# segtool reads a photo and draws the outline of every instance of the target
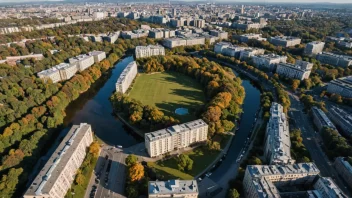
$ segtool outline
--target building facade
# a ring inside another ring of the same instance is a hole
[[[219,30],[210,30],[210,35],[218,37],[220,39],[228,39],[228,32]]]
[[[194,22],[194,26],[198,28],[204,28],[205,26],[205,20],[203,19],[195,19]]]
[[[76,64],[60,63],[62,64],[60,64],[56,66],[55,66],[59,71],[61,79],[61,81],[70,79],[72,77],[76,74],[78,70]]]
[[[83,71],[93,65],[95,61],[94,62],[94,58],[95,57],[84,54],[82,54],[80,55],[69,59],[69,63],[72,64],[76,64],[79,71]]]
[[[333,121],[336,126],[340,127],[341,130],[345,136],[351,137],[352,135],[352,114],[340,108],[333,106],[329,109],[328,116],[328,117]]]
[[[188,147],[193,144],[207,141],[208,126],[203,120],[199,119],[197,120],[178,125],[173,126],[168,128],[145,134],[145,145],[147,150],[150,157],[156,157],[167,153],[172,151],[177,150]]]
[[[270,70],[268,71],[273,71],[276,69],[276,65],[282,63],[286,63],[287,57],[288,56],[282,56],[274,54],[266,54],[264,55],[252,56],[253,64],[259,68],[264,68]]]
[[[278,36],[274,37],[271,37],[269,41],[271,41],[269,42],[276,46],[289,47],[293,46],[298,45],[301,43],[301,39],[299,38],[288,36]]]
[[[246,43],[251,39],[262,41],[266,41],[266,38],[262,38],[262,34],[257,34],[249,33],[251,34],[246,34],[240,35],[239,39],[241,42],[245,42]]]
[[[128,89],[131,84],[138,73],[137,65],[135,61],[129,63],[120,75],[116,83],[116,91],[121,93],[125,93]]]
[[[94,60],[95,63],[99,63],[100,62],[106,58],[106,53],[102,51],[93,51],[88,53],[89,56],[93,56]]]
[[[148,197],[151,198],[157,198],[164,197],[162,198],[172,197],[193,198],[197,198],[199,193],[198,190],[197,180],[169,180],[167,181],[149,181],[148,186]]]
[[[301,80],[308,79],[310,75],[313,65],[312,63],[307,62],[299,60],[298,61],[297,59],[296,64],[284,63],[282,63],[278,64],[276,71],[277,74],[290,78]]]
[[[135,50],[135,54],[136,58],[142,58],[146,57],[162,55],[163,57],[165,54],[165,48],[161,46],[157,45],[149,45],[147,46],[137,46]]]
[[[341,177],[346,182],[350,189],[351,188],[352,190],[352,166],[347,160],[347,158],[339,157],[337,157],[334,162],[334,165],[335,169]]]
[[[282,105],[274,102],[271,107],[270,111],[271,115],[266,129],[265,138],[264,155],[266,159],[269,164],[282,164],[280,165],[288,164],[292,164],[296,161],[291,157],[290,148],[291,150],[291,143],[290,138],[288,121],[285,113],[284,113]]]
[[[324,64],[327,64],[335,66],[344,67],[346,68],[347,67],[352,65],[352,57],[350,56],[341,55],[335,54],[328,52],[321,52],[323,53],[319,53],[316,58],[317,58],[317,60]]]
[[[23,197],[26,198],[63,198],[71,187],[77,173],[77,171],[81,165],[86,155],[86,151],[87,149],[93,141],[93,133],[90,125],[85,123],[81,123],[80,125],[73,125],[68,133],[44,166],[38,174],[26,192]]]
[[[50,79],[53,83],[57,83],[57,82],[61,81],[61,78],[59,70],[56,68],[55,67],[45,70],[42,71],[37,73],[37,76],[42,79],[46,82]]]
[[[351,98],[352,98],[352,76],[347,76],[349,77],[343,77],[338,79],[332,80],[332,81],[328,83],[327,91],[330,93],[338,94],[342,96],[342,97]]]
[[[322,128],[327,127],[331,128],[335,130],[336,130],[336,127],[334,125],[323,111],[319,108],[315,106],[313,106],[312,109],[313,121],[315,125],[318,129],[320,132]]]
[[[319,179],[315,182],[313,187],[319,192],[322,198],[347,198],[347,196],[343,194],[343,193],[341,190],[334,182],[331,178],[323,177],[319,177]]]
[[[265,51],[264,49],[256,48],[246,48],[248,49],[241,50],[240,53],[240,60],[247,60],[253,56],[258,55],[262,55],[266,52]]]
[[[324,42],[316,41],[312,41],[314,42],[307,43],[307,44],[304,50],[304,53],[308,55],[315,55],[322,52],[324,48],[325,44]]]
[[[205,43],[205,37],[194,37],[190,36],[192,37],[182,38],[172,38],[166,39],[163,41],[163,45],[166,47],[171,49],[172,48],[182,46],[202,45],[206,44]]]

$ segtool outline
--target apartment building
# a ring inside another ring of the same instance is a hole
[[[198,119],[193,121],[178,125],[176,125],[163,129],[153,132],[145,134],[145,144],[148,154],[152,157],[156,157],[178,149],[189,147],[190,145],[201,142],[205,142],[207,139],[208,130],[208,126],[202,119]]]
[[[349,77],[344,77],[330,81],[328,84],[327,91],[330,93],[338,94],[342,96],[342,97],[351,98],[352,98],[352,76],[347,76]]]
[[[205,20],[203,19],[195,19],[194,22],[194,26],[198,28],[204,28],[205,26]]]
[[[264,41],[268,40],[266,38],[262,38],[262,34],[257,34],[249,33],[251,34],[246,34],[240,35],[239,39],[241,42],[245,42],[246,43],[251,39],[260,41]]]
[[[333,123],[341,129],[340,131],[346,136],[351,137],[352,135],[352,114],[342,109],[335,106],[333,106],[329,109],[328,116],[333,122]]]
[[[289,47],[293,46],[298,45],[301,43],[301,39],[299,38],[288,36],[278,36],[274,37],[271,37],[269,41],[271,41],[269,42],[276,46]]]
[[[319,108],[315,106],[313,106],[312,109],[313,121],[315,125],[318,129],[320,132],[322,128],[327,127],[331,128],[336,130],[336,127],[334,125],[325,113]]]
[[[325,177],[319,177],[319,178],[315,183],[313,187],[320,193],[322,198],[348,198],[334,182],[331,178]]]
[[[175,37],[175,32],[176,31],[167,29],[159,28],[155,28],[157,29],[153,29],[149,30],[149,37],[152,38],[158,39],[163,38],[168,38]]]
[[[238,21],[240,22],[232,23],[231,26],[232,28],[237,29],[246,30],[255,29],[259,29],[263,28],[267,25],[266,21],[265,23],[257,23],[249,21]]]
[[[277,74],[290,78],[302,80],[307,79],[309,78],[313,65],[312,63],[307,62],[299,60],[298,61],[297,59],[295,64],[286,63],[282,63],[278,64],[276,71]]]
[[[97,63],[98,63],[105,59],[106,57],[106,53],[102,51],[91,51],[93,52],[89,52],[88,55],[93,57],[94,58],[94,62]]]
[[[91,56],[84,54],[80,54],[82,55],[75,56],[77,57],[69,58],[69,63],[72,64],[76,64],[79,71],[83,71],[93,65],[95,61],[93,56]]]
[[[283,110],[283,106],[279,104],[274,102],[271,107],[270,111],[271,115],[266,129],[265,138],[264,155],[267,160],[268,164],[282,164],[280,165],[289,164],[293,164],[295,161],[291,156],[290,150],[291,146],[288,121],[286,115]]]
[[[217,54],[222,54],[224,49],[225,49],[231,46],[232,44],[228,42],[219,42],[215,44],[214,47],[214,52]]]
[[[251,165],[247,166],[243,182],[244,190],[245,197],[252,198],[261,198],[265,197],[276,198],[281,198],[279,188],[287,186],[298,186],[308,184],[312,184],[316,178],[320,171],[314,163],[297,163],[299,164],[285,165]]]
[[[19,61],[27,59],[31,59],[32,58],[36,60],[42,60],[44,58],[43,54],[29,54],[31,55],[17,56],[12,56],[6,57],[6,60],[7,64],[12,65],[12,66],[17,64],[15,63],[18,61]]]
[[[23,197],[26,198],[63,198],[71,187],[72,184],[75,178],[75,176],[85,157],[87,148],[93,141],[93,133],[90,125],[85,123],[81,123],[80,125],[73,125],[72,127],[63,140],[54,152],[41,170],[25,193]]]
[[[334,165],[335,169],[341,177],[346,183],[349,187],[350,188],[352,189],[352,165],[347,160],[347,158],[339,157],[337,157],[334,162]]]
[[[102,40],[106,42],[112,43],[116,43],[115,42],[118,38],[120,35],[120,31],[116,31],[118,32],[112,32],[105,36],[102,36]]]
[[[146,57],[162,55],[163,57],[165,54],[165,48],[161,46],[157,45],[149,45],[147,46],[137,46],[135,50],[135,54],[136,58],[142,58]]]
[[[316,58],[322,63],[324,64],[328,64],[334,66],[345,67],[345,68],[352,65],[352,56],[341,55],[335,54],[328,52],[321,52],[323,53],[319,53]]]
[[[198,190],[197,180],[169,180],[167,181],[149,181],[148,186],[148,197],[151,198],[164,197],[162,198],[171,197],[176,197],[193,198],[197,198],[199,193]]]
[[[228,39],[228,32],[219,30],[210,30],[210,35],[215,36],[222,40],[223,39]]]
[[[262,55],[266,52],[265,51],[264,49],[256,48],[246,48],[248,49],[241,50],[240,53],[240,60],[247,60],[253,56],[258,55]]]
[[[125,31],[121,32],[121,36],[125,39],[134,39],[138,38],[147,37],[149,34],[149,30],[139,29],[137,30],[129,31]]]
[[[274,71],[276,69],[276,65],[282,63],[286,63],[287,57],[288,56],[282,56],[274,54],[266,54],[262,55],[258,55],[252,56],[252,60],[255,66],[256,66],[259,68],[264,68],[270,71]]]
[[[61,81],[70,79],[72,77],[77,73],[78,69],[76,64],[60,63],[59,65],[55,66],[59,71],[61,79]]]
[[[50,80],[54,83],[58,83],[57,82],[61,81],[61,78],[59,70],[55,67],[52,67],[52,68],[45,70],[42,71],[37,73],[37,76],[42,79],[46,82],[48,81],[46,80],[52,79]]]
[[[137,65],[135,61],[129,63],[120,75],[116,83],[116,91],[121,93],[125,93],[128,89],[131,84],[138,73]]]
[[[202,45],[206,44],[205,43],[205,38],[203,37],[188,37],[186,38],[173,38],[165,39],[163,43],[164,46],[171,49],[172,48],[182,46]]]
[[[323,51],[325,44],[324,42],[316,41],[312,41],[314,42],[307,43],[307,44],[304,50],[304,53],[308,55],[315,55],[321,53]]]

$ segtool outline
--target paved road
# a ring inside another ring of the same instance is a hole
[[[121,149],[114,148],[110,146],[104,146],[100,154],[98,161],[91,178],[84,198],[90,198],[91,194],[92,186],[97,186],[97,190],[95,194],[94,198],[117,198],[124,197],[125,177],[125,171],[126,167],[124,163],[127,154],[123,153]],[[100,179],[99,183],[95,181],[98,177],[99,181]]]
[[[296,126],[300,128],[302,133],[303,142],[307,149],[309,151],[313,161],[316,164],[320,171],[322,176],[328,177],[332,177],[336,183],[348,196],[352,195],[348,191],[343,182],[338,176],[337,172],[336,172],[328,158],[325,154],[320,146],[321,138],[319,133],[315,133],[315,131],[309,117],[303,111],[304,107],[302,103],[300,103],[299,98],[291,93],[289,93],[290,98],[291,102],[291,108],[289,112],[289,116],[295,120]]]

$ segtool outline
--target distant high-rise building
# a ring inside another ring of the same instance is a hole
[[[177,14],[175,7],[174,9],[173,7],[172,12],[173,17],[175,17]]]
[[[242,5],[241,8],[241,14],[244,14],[244,5]]]

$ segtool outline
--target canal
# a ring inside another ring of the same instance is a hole
[[[134,57],[130,56],[119,61],[112,70],[110,75],[103,77],[93,84],[91,88],[72,103],[66,108],[66,116],[64,122],[66,128],[62,131],[67,131],[73,124],[86,123],[91,124],[93,130],[98,138],[110,145],[120,145],[124,147],[128,147],[137,143],[139,138],[133,133],[119,120],[112,114],[113,110],[109,98],[115,90],[115,83],[125,67],[131,62],[132,62]]]
[[[244,77],[240,76],[242,80],[242,85],[245,89],[246,93],[243,106],[243,113],[241,117],[239,128],[236,132],[235,136],[232,140],[231,145],[227,153],[226,157],[219,166],[212,174],[210,178],[214,181],[218,182],[225,179],[225,177],[230,177],[232,180],[234,177],[234,175],[229,175],[228,172],[235,174],[237,165],[236,160],[245,144],[245,142],[250,134],[253,124],[255,120],[256,114],[260,107],[260,90],[249,80]],[[240,75],[233,71],[233,72],[238,76]]]

